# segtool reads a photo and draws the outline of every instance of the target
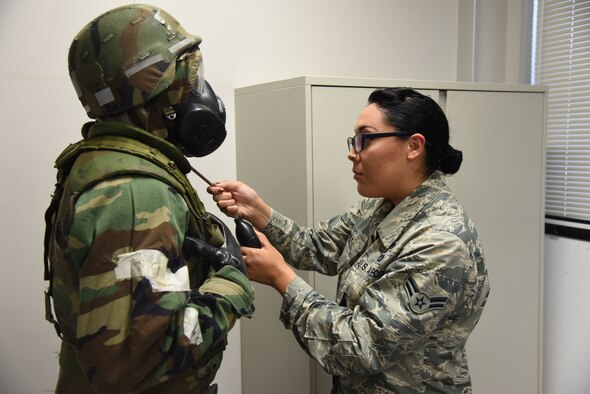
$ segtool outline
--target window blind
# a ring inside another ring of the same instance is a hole
[[[564,220],[570,225],[590,229],[590,0],[536,0],[536,21],[533,66],[534,83],[546,85],[548,89],[546,163],[546,202],[545,211],[548,218]]]

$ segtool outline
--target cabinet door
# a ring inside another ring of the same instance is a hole
[[[295,88],[262,91],[236,97],[237,141],[237,174],[239,179],[253,186],[270,205],[301,223],[306,223],[308,212],[307,135],[308,129],[306,116],[305,87],[300,86]],[[285,329],[278,317],[282,302],[280,295],[270,287],[254,283],[256,310],[252,319],[241,319],[242,390],[243,394],[264,394],[268,393],[297,394],[309,393],[310,381],[310,359],[300,347],[290,331]],[[309,281],[308,273],[298,272],[302,278]]]
[[[356,183],[352,176],[352,164],[347,158],[347,149],[346,138],[354,134],[353,128],[359,113],[366,106],[367,98],[373,89],[336,87],[338,88],[313,86],[312,91],[313,159],[313,214],[314,224],[339,214],[360,199],[356,189]],[[337,278],[314,274],[314,287],[321,294],[333,301],[336,294]],[[315,362],[315,380],[312,384],[316,394],[329,393],[332,387],[332,378]]]
[[[452,145],[463,151],[464,160],[459,172],[447,181],[476,225],[482,239],[491,285],[491,293],[480,321],[467,344],[474,393],[538,393],[540,389],[541,303],[542,278],[543,184],[544,98],[542,93],[508,92],[449,91],[447,99],[447,114],[449,118]]]

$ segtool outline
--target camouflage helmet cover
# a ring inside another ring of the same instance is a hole
[[[80,100],[90,118],[97,118],[117,114],[147,102],[162,93],[168,90],[167,104],[174,105],[186,98],[195,79],[201,62],[201,55],[198,47],[202,38],[190,34],[167,12],[154,6],[134,4],[113,9],[101,15],[85,26],[74,39],[69,49],[68,62],[70,77]],[[177,63],[177,57],[190,51],[190,56]]]

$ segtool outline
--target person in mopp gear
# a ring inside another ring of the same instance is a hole
[[[313,228],[301,226],[267,205],[252,188],[239,181],[225,181],[208,188],[219,208],[228,215],[248,219],[259,231],[262,248],[241,248],[251,280],[274,287],[283,297],[280,319],[293,333],[300,346],[333,377],[333,393],[471,393],[472,389],[465,348],[466,341],[480,318],[490,290],[482,245],[475,226],[445,183],[444,174],[456,174],[462,162],[462,153],[449,145],[449,126],[444,112],[432,99],[408,88],[387,88],[374,91],[356,121],[353,136],[348,138],[348,156],[359,194],[364,198],[340,215],[319,223]],[[335,302],[329,301],[298,276],[291,267],[339,277]]]
[[[241,316],[252,316],[254,296],[237,243],[223,222],[207,211],[186,176],[192,167],[185,156],[206,156],[219,147],[226,136],[224,106],[204,77],[199,37],[190,34],[166,11],[150,5],[133,4],[108,11],[87,24],[72,41],[68,56],[69,73],[76,92],[91,121],[82,127],[82,140],[67,147],[56,160],[57,182],[51,203],[46,213],[45,258],[45,277],[49,282],[46,298],[46,315],[62,339],[59,357],[60,370],[56,393],[197,393],[214,392],[217,386],[211,384],[220,365],[230,329]]]

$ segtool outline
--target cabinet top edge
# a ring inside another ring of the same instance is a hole
[[[363,87],[372,88],[385,87],[396,87],[400,86],[409,87],[416,89],[427,89],[467,91],[503,91],[526,92],[547,92],[547,87],[542,85],[514,84],[475,82],[440,81],[418,80],[403,80],[371,78],[343,77],[313,76],[302,76],[246,86],[235,88],[235,94],[236,96],[272,90],[306,86],[349,87]]]

